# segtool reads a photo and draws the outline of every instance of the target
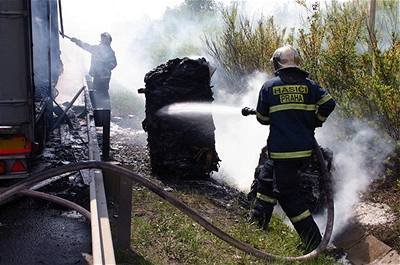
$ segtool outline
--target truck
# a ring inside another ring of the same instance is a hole
[[[57,93],[55,88],[58,78],[62,72],[62,63],[60,57],[60,49],[58,23],[60,2],[53,0],[0,0],[0,7],[0,179],[29,177],[32,167],[32,161],[41,154],[50,131],[53,114],[53,100]]]

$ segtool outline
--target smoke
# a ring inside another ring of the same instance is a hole
[[[111,45],[116,54],[118,65],[112,72],[110,91],[123,89],[133,91],[144,86],[144,77],[146,73],[157,65],[175,57],[193,56],[206,57],[206,53],[203,49],[202,37],[205,29],[218,26],[213,19],[194,20],[186,16],[175,16],[171,10],[175,10],[179,14],[178,7],[184,0],[163,0],[139,1],[121,0],[117,1],[103,0],[89,0],[83,1],[75,0],[63,1],[63,10],[65,34],[71,37],[76,37],[90,44],[98,44],[101,32],[109,32],[113,38]],[[65,97],[71,97],[78,88],[83,84],[84,77],[88,72],[90,64],[90,55],[65,38],[61,42],[62,59],[64,63],[64,73],[58,86],[61,95]]]
[[[259,155],[262,147],[266,145],[266,141],[269,130],[267,126],[261,126],[256,120],[255,116],[242,117],[239,110],[236,115],[232,115],[228,116],[215,114],[213,115],[216,127],[216,148],[221,160],[221,166],[219,171],[214,177],[219,180],[223,181],[243,191],[248,191],[254,176],[254,170],[258,163]],[[267,74],[259,73],[249,76],[248,81],[249,92],[238,99],[238,95],[222,94],[216,99],[216,103],[221,103],[230,104],[236,107],[241,107],[248,106],[254,108],[256,107],[259,91],[262,85],[268,78]]]
[[[155,7],[150,13],[148,6],[142,3],[141,6],[145,12],[139,16],[136,1],[120,1],[116,4],[111,1],[99,0],[87,0],[85,1],[73,0],[63,2],[64,29],[66,35],[78,38],[90,44],[98,44],[100,40],[100,34],[103,32],[109,32],[113,38],[112,47],[115,51],[117,59],[118,65],[112,72],[111,91],[113,87],[112,83],[117,83],[118,85],[130,90],[135,90],[139,88],[143,85],[143,78],[147,70],[151,67],[148,60],[143,59],[143,48],[138,40],[138,36],[143,36],[146,22],[150,20],[150,14],[154,17],[160,16],[161,9]],[[67,98],[72,96],[79,87],[84,84],[84,79],[88,72],[90,64],[90,54],[86,52],[65,38],[61,42],[61,55],[64,65],[64,72],[58,85],[58,89],[61,95]],[[172,1],[165,1],[172,6]]]
[[[334,231],[337,235],[354,215],[353,206],[359,202],[361,193],[367,191],[369,184],[373,181],[377,179],[382,168],[382,162],[393,150],[393,145],[390,140],[385,140],[381,133],[364,123],[358,120],[346,120],[335,115],[320,129],[317,132],[317,139],[320,144],[325,147],[329,147],[334,153],[334,175],[333,173],[335,209],[335,222]],[[323,217],[319,217],[317,221],[321,225],[326,222]]]

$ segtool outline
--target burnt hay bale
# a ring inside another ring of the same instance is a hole
[[[170,179],[183,178],[204,178],[209,177],[211,172],[218,171],[219,158],[215,148],[215,128],[212,115],[193,115],[189,117],[161,115],[157,112],[162,108],[174,103],[193,102],[211,103],[214,99],[210,84],[210,72],[208,62],[203,58],[195,60],[186,58],[180,59],[169,60],[166,64],[160,65],[145,75],[145,89],[140,92],[145,92],[146,104],[146,117],[142,124],[143,128],[148,134],[148,143],[153,173],[161,177],[166,177]]]

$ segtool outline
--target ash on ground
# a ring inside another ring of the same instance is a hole
[[[389,206],[385,204],[381,203],[376,203],[365,201],[367,202],[361,202],[357,204],[354,208],[355,216],[359,223],[364,226],[372,226],[390,224],[394,222],[396,218],[393,212]]]
[[[71,125],[63,124],[59,128],[54,130],[47,144],[42,156],[39,160],[41,166],[41,170],[52,168],[88,159],[87,152],[87,135],[86,120],[78,117],[74,109],[78,110],[82,107],[77,107],[71,109],[68,113],[68,117],[71,122]],[[78,172],[74,172],[53,178],[38,185],[44,187],[39,189],[41,191],[47,192],[74,202],[88,209],[89,209],[89,180],[85,178],[85,171],[83,170]]]

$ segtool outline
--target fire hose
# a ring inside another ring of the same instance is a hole
[[[159,186],[148,179],[122,167],[99,161],[86,161],[65,165],[47,170],[43,172],[34,173],[31,177],[3,190],[0,194],[0,204],[4,201],[19,193],[32,187],[36,184],[42,181],[52,177],[70,172],[86,169],[99,169],[103,170],[105,174],[118,175],[129,179],[147,188],[172,205],[204,228],[232,246],[244,252],[259,258],[269,260],[302,261],[314,258],[320,254],[326,247],[331,237],[333,225],[333,199],[332,194],[329,189],[329,185],[326,186],[327,190],[328,212],[327,223],[322,241],[316,249],[305,255],[294,257],[285,257],[268,253],[257,249],[250,245],[242,242],[234,238],[208,221],[194,210],[189,207],[171,194],[165,191]],[[329,173],[323,160],[322,153],[318,145],[315,145],[315,150],[319,159],[325,181],[325,183],[329,183]]]
[[[63,198],[53,195],[42,192],[37,191],[27,189],[29,190],[23,190],[18,192],[17,195],[25,196],[44,200],[57,204],[61,206],[75,210],[78,212],[87,219],[90,220],[91,216],[90,212],[81,206],[75,203]],[[3,188],[0,188],[0,194],[3,190]],[[6,201],[1,201],[4,202],[9,202],[8,201],[4,200]],[[11,198],[12,199],[15,197]]]
[[[87,219],[90,220],[91,216],[90,212],[81,206],[68,200],[52,195],[42,192],[35,191],[31,190],[23,190],[18,193],[18,194],[30,197],[37,198],[49,201],[58,204],[67,208],[70,208],[77,211],[78,212]]]

